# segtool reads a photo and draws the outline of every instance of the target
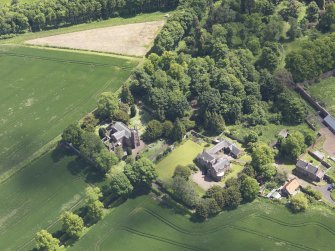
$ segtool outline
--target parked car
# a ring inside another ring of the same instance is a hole
[[[327,188],[328,191],[332,191],[334,188],[334,184],[329,184]]]

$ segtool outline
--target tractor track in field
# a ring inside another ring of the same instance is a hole
[[[335,235],[335,230],[332,229],[324,224],[317,222],[312,222],[294,223],[289,223],[279,220],[272,218],[268,216],[262,215],[256,215],[254,216],[265,220],[287,227],[292,227],[292,228],[296,227],[315,226],[319,227],[323,229],[333,235]]]
[[[205,234],[211,234],[219,231],[226,228],[229,228],[255,235],[267,239],[279,241],[302,250],[311,251],[318,250],[313,248],[300,244],[292,242],[267,234],[256,231],[251,229],[245,228],[230,224],[231,222],[224,225],[218,226],[206,231],[190,231],[183,228],[175,224],[151,210],[144,208],[144,211],[170,227],[176,231],[187,235],[198,236],[202,236]],[[316,226],[320,227],[333,234],[335,234],[335,231],[324,225],[320,223],[313,222],[309,223],[293,224],[288,223],[265,216],[251,213],[243,217],[239,218],[239,220],[244,219],[250,216],[253,216],[265,219],[284,226],[291,227],[301,227],[310,225],[312,226]]]
[[[163,242],[176,246],[191,250],[196,251],[203,251],[206,249],[203,249],[193,246],[179,242],[169,239],[151,234],[139,231],[125,226],[120,227],[121,231],[122,230],[133,234],[141,236],[146,238]]]

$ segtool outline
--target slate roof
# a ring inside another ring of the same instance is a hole
[[[114,131],[117,131],[112,135],[118,140],[119,140],[124,137],[129,138],[131,138],[131,132],[130,130],[124,123],[120,122],[116,122],[112,127]]]
[[[231,146],[231,153],[232,153],[237,156],[241,153],[241,150],[233,144]]]
[[[319,171],[318,167],[315,166],[309,163],[302,160],[298,160],[296,164],[296,166],[312,174],[317,174],[318,170]]]
[[[210,162],[216,159],[215,158],[215,157],[210,154],[206,151],[202,153],[199,157],[206,161]]]
[[[335,131],[335,119],[330,115],[329,115],[324,118],[324,122]]]
[[[224,140],[220,142],[208,150],[206,151],[211,154],[215,154],[224,148],[230,147],[229,146],[231,143],[225,140]]]
[[[319,151],[314,151],[313,154],[318,158],[321,160],[324,159],[325,155],[321,152]]]
[[[222,172],[222,176],[223,175],[226,168],[229,167],[230,163],[228,159],[224,158],[225,159],[219,159],[213,166],[213,168],[219,177]]]

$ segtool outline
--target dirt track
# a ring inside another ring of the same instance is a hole
[[[43,46],[47,46],[95,51],[113,53],[134,56],[144,56],[147,52],[153,40],[161,28],[164,24],[164,21],[156,21],[152,22],[149,22],[116,26],[101,28],[52,36],[25,41],[26,44]]]

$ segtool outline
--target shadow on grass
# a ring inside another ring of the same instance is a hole
[[[67,165],[67,169],[69,170],[72,175],[80,175],[85,178],[85,182],[90,183],[98,183],[103,181],[105,177],[103,173],[98,170],[94,167],[87,163],[86,161],[79,157],[76,158],[76,159],[72,161]]]
[[[76,154],[70,150],[66,148],[61,144],[59,144],[51,153],[51,157],[54,163],[56,163],[63,159],[63,158],[67,156],[72,156]]]

